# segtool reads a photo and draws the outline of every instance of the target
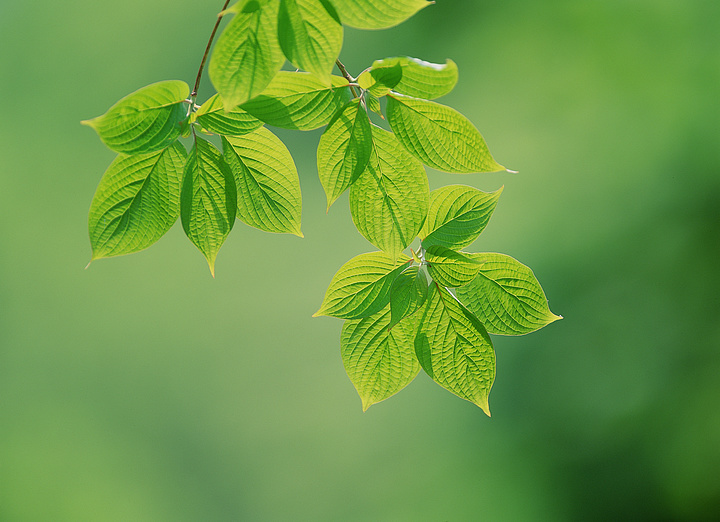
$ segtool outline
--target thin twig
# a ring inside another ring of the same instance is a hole
[[[336,59],[336,65],[345,79],[351,84],[355,84],[356,79],[351,76],[346,69],[343,63],[338,59]],[[350,89],[354,97],[357,98],[360,97],[354,88],[353,85],[350,85]]]
[[[191,94],[191,98],[194,104],[196,98],[203,71],[210,49],[218,28],[223,16],[219,14],[216,22],[211,34],[204,53],[197,75],[193,90]],[[230,2],[230,0],[226,0],[221,10],[221,14],[225,10]]]

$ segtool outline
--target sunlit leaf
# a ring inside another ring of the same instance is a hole
[[[441,246],[435,245],[428,248],[425,253],[425,258],[428,264],[428,271],[430,275],[439,285],[450,288],[456,288],[466,284],[473,280],[480,269],[480,264],[466,254],[455,251]]]
[[[392,27],[404,21],[423,8],[433,3],[425,0],[394,0],[390,2],[386,0],[332,0],[343,24],[360,29],[380,29]]]
[[[489,416],[488,396],[495,377],[495,355],[492,343],[485,329],[475,316],[456,300],[448,290],[433,284],[423,310],[423,314],[419,321],[418,333],[415,340],[416,353],[423,370],[436,382],[454,394],[477,405]]]
[[[93,252],[92,259],[122,255],[140,251],[152,245],[169,230],[179,215],[180,189],[186,152],[183,146],[176,142],[165,150],[131,156],[119,155],[104,174],[94,196],[89,213],[89,234]]]
[[[428,282],[424,272],[417,266],[410,266],[403,271],[395,280],[392,285],[390,298],[391,320],[390,327],[394,326],[404,318],[412,314],[420,308],[424,303],[428,293]]]
[[[490,333],[505,335],[523,335],[537,330],[561,318],[550,311],[544,292],[531,269],[509,256],[496,253],[467,254],[480,264],[479,274],[467,285],[457,290],[458,297],[478,318],[485,326]]]
[[[318,174],[326,194],[328,209],[339,196],[353,184],[366,168],[371,156],[372,146],[372,138],[371,125],[367,114],[359,99],[355,99],[349,103],[341,110],[327,127],[320,140],[317,153]]]
[[[237,209],[236,188],[232,173],[219,152],[209,141],[196,137],[185,166],[181,198],[181,220],[187,236],[205,256],[213,276],[216,256],[219,250],[233,226]]]
[[[223,137],[224,158],[234,174],[237,186],[238,218],[247,224],[269,232],[294,234],[302,237],[301,228],[302,199],[298,174],[290,153],[280,139],[264,127],[252,133],[234,137]]]
[[[458,250],[467,246],[474,242],[487,225],[502,192],[502,188],[493,193],[486,193],[472,187],[461,185],[450,185],[435,190],[430,193],[430,205],[427,218],[419,234],[425,249],[435,244]]]
[[[425,164],[442,171],[460,173],[501,171],[506,170],[493,159],[482,136],[469,120],[452,108],[433,102],[391,93],[387,98],[386,114],[389,124],[399,140],[408,151]]]
[[[391,89],[395,88],[401,80],[403,75],[403,70],[399,63],[393,65],[373,67],[361,73],[357,81],[358,85],[363,89],[369,92],[372,96],[379,97],[383,96],[389,93]]]
[[[406,255],[395,258],[382,252],[373,252],[356,256],[341,267],[332,279],[320,308],[313,316],[330,316],[346,319],[356,319],[371,315],[379,311],[388,304],[390,289],[395,278],[399,275],[410,260]]]
[[[123,98],[114,105],[103,115],[81,123],[93,128],[108,147],[118,152],[128,154],[137,154],[161,150],[172,144],[181,135],[181,122],[187,118],[187,105],[183,102],[189,96],[189,86],[183,81],[163,81],[145,87]]]
[[[325,84],[330,85],[330,74],[342,47],[343,37],[343,29],[336,12],[332,5],[326,0],[280,0],[280,7],[278,25],[279,42],[285,55],[290,62],[298,68],[316,74]]]
[[[413,241],[425,220],[429,203],[429,193],[427,177],[421,164],[406,152],[392,134],[378,127],[372,126],[373,148],[370,160],[366,169],[352,186],[350,192],[350,207],[353,221],[362,235],[380,249],[392,255],[397,255]]]
[[[389,330],[390,312],[387,307],[380,312],[362,319],[346,321],[342,329],[341,342],[341,353],[344,366],[362,401],[363,412],[367,410],[370,406],[394,395],[410,383],[418,373],[420,368],[414,349],[415,321],[411,317],[404,320]]]
[[[448,59],[445,64],[436,64],[409,57],[397,57],[374,61],[371,70],[385,69],[389,67],[399,67],[401,71],[401,79],[391,88],[396,92],[418,98],[431,100],[448,94],[456,86],[458,79],[458,68],[454,61]]]
[[[239,107],[234,108],[230,111],[225,111],[223,105],[221,97],[216,93],[200,107],[195,114],[196,120],[204,130],[215,134],[234,136],[246,134],[252,132],[263,125],[263,122],[258,119]]]
[[[332,75],[332,86],[309,73],[280,71],[262,94],[242,106],[244,110],[270,125],[287,129],[312,130],[327,124],[333,116],[351,97],[346,79]]]

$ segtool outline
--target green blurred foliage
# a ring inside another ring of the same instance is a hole
[[[405,54],[439,62],[452,57],[461,69],[458,88],[440,101],[458,108],[480,128],[498,160],[520,175],[453,175],[430,172],[431,188],[462,182],[489,191],[506,185],[496,213],[473,250],[504,252],[533,267],[561,320],[528,337],[496,339],[499,375],[491,395],[492,419],[420,376],[401,394],[361,414],[361,404],[343,370],[338,347],[341,321],[311,318],[332,275],[347,258],[374,249],[353,229],[345,195],[327,214],[313,159],[319,133],[280,132],[298,162],[304,196],[304,239],[265,234],[238,223],[219,257],[215,281],[178,226],[148,252],[85,266],[90,257],[85,218],[94,189],[113,156],[80,121],[103,113],[112,103],[141,86],[164,79],[193,80],[217,7],[176,0],[35,3],[0,1],[0,66],[4,120],[0,137],[0,521],[141,520],[514,520],[716,520],[720,511],[720,414],[720,320],[720,153],[719,3],[714,0],[551,1],[507,0],[439,1],[396,29],[378,32],[347,30],[342,59],[354,75],[378,58]],[[213,89],[204,81],[200,98],[208,98]]]

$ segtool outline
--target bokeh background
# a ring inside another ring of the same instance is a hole
[[[265,234],[238,223],[218,259],[216,280],[178,225],[149,251],[87,265],[90,255],[85,219],[95,187],[113,155],[80,120],[101,114],[120,97],[154,81],[181,78],[191,84],[220,1],[160,0],[37,2],[0,0],[0,80],[3,120],[0,139],[0,521],[216,521],[259,520],[435,521],[716,520],[720,518],[720,93],[720,3],[715,0],[477,0],[441,0],[398,28],[377,32],[347,30],[342,59],[355,75],[377,58],[404,54],[438,62],[452,57],[460,66],[461,82],[442,102],[456,107],[479,126],[497,159],[520,175],[452,175],[429,171],[431,189],[452,182],[505,191],[492,221],[472,250],[509,253],[535,270],[555,312],[566,317],[535,334],[517,338],[495,337],[499,373],[490,399],[493,418],[442,389],[422,374],[401,394],[364,412],[338,355],[341,320],[311,318],[333,273],[350,257],[374,249],[353,228],[345,195],[327,214],[313,159],[319,133],[280,132],[297,160],[304,195],[303,228],[306,238]],[[205,81],[200,99],[214,92]]]

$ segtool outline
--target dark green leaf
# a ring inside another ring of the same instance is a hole
[[[458,68],[454,61],[448,59],[445,64],[436,64],[409,57],[398,57],[379,60],[374,62],[371,70],[396,66],[401,68],[401,80],[391,88],[396,92],[421,99],[434,99],[448,94],[456,85],[458,78]]]
[[[403,271],[395,280],[391,288],[390,295],[391,320],[390,329],[406,317],[411,315],[423,305],[427,297],[428,291],[428,282],[424,272],[417,266],[410,266]]]
[[[367,70],[360,74],[357,81],[360,87],[376,97],[380,97],[386,95],[401,81],[403,74],[403,70],[400,64],[388,65],[390,66],[374,67]]]
[[[442,246],[435,245],[428,248],[425,253],[425,258],[428,264],[428,271],[433,280],[442,286],[450,288],[456,288],[466,284],[474,279],[480,268],[480,264],[463,253],[460,253]]]

